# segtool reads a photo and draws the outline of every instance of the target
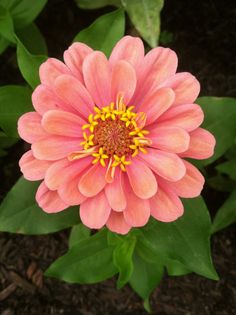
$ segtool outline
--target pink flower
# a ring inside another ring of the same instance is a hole
[[[184,209],[179,197],[192,198],[200,195],[205,179],[194,166],[183,158],[205,159],[212,156],[216,140],[208,131],[199,127],[203,120],[203,113],[199,105],[193,104],[200,91],[199,81],[189,73],[176,73],[177,65],[177,56],[171,49],[159,47],[153,49],[144,56],[144,48],[141,40],[130,36],[126,36],[117,43],[108,60],[102,52],[94,51],[83,43],[74,43],[64,54],[64,63],[56,59],[50,58],[40,66],[40,77],[41,83],[34,91],[32,97],[35,112],[26,113],[19,119],[18,128],[20,137],[31,144],[31,150],[24,154],[19,163],[25,178],[32,181],[43,180],[38,189],[36,199],[40,207],[49,214],[61,211],[72,205],[80,205],[80,216],[83,223],[90,228],[100,229],[105,225],[112,231],[125,234],[133,227],[141,227],[147,223],[150,215],[160,221],[167,222],[174,221],[183,214]]]

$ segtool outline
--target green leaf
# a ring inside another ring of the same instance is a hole
[[[134,266],[132,275],[129,281],[130,284],[133,289],[142,299],[147,300],[154,289],[157,287],[161,280],[163,275],[164,268],[162,262],[151,263],[147,263],[149,262],[143,260],[136,252],[133,257],[133,264]]]
[[[0,54],[2,54],[8,46],[10,43],[9,41],[0,35]]]
[[[204,161],[200,161],[204,165],[209,164],[216,160],[226,152],[226,150],[232,146],[236,137],[236,123],[235,125],[236,117],[236,99],[227,97],[199,97],[196,102],[200,104],[205,114],[205,119],[202,127],[208,130],[213,133],[216,138],[216,144],[215,153],[213,157]]]
[[[67,253],[56,260],[46,271],[46,276],[54,277],[71,283],[86,283],[86,284],[99,282],[111,277],[117,273],[117,269],[115,267],[112,262],[112,256],[113,248],[107,245],[107,230],[102,230],[97,233],[89,238],[82,241],[77,244],[70,249]]]
[[[208,179],[207,180],[207,184],[212,188],[216,190],[226,192],[230,192],[234,189],[235,185],[235,181],[232,180],[221,175],[222,174],[217,174],[217,175]]]
[[[15,42],[14,31],[14,27],[12,19],[10,14],[8,10],[1,5],[1,1],[0,4],[0,35],[4,37],[7,40],[14,43]]]
[[[26,27],[22,29],[17,30],[16,33],[18,37],[23,44],[30,53],[34,54],[38,54],[47,55],[47,46],[44,38],[39,29],[35,23],[32,23]]]
[[[14,137],[18,137],[17,128],[16,130],[17,125],[17,121],[20,116],[24,113],[33,110],[31,99],[31,91],[29,88],[22,86],[11,85],[5,86],[0,87],[0,126],[8,136]]]
[[[220,173],[227,174],[231,179],[236,180],[236,159],[233,159],[231,160],[218,165],[217,166],[216,168]]]
[[[88,45],[94,49],[103,51],[108,58],[112,49],[116,43],[124,34],[125,21],[124,14],[123,10],[117,10],[110,13],[101,16],[96,20],[87,28],[78,33],[74,39],[74,41],[82,42]]]
[[[119,272],[119,277],[117,281],[117,287],[120,288],[124,286],[129,280],[133,272],[133,264],[132,260],[133,252],[135,247],[136,239],[135,237],[124,237],[118,244],[115,248],[113,254],[113,262],[114,264],[117,268]]]
[[[209,214],[206,206],[202,198],[198,197],[199,198],[184,200],[185,212],[183,216],[176,221],[171,223],[165,223],[157,222],[153,223],[151,228],[143,229],[143,237],[140,237],[138,241],[143,246],[149,248],[165,261],[165,265],[167,265],[169,259],[176,260],[182,263],[189,270],[206,277],[215,280],[219,279],[212,263],[210,252],[210,233],[211,223]]]
[[[42,10],[46,4],[48,0],[34,0],[33,3],[31,1],[27,0],[0,0],[0,5],[9,10],[12,17],[14,21],[14,25],[18,28],[22,28],[31,23],[38,15]]]
[[[167,264],[166,262],[166,266],[168,274],[168,275],[173,276],[180,276],[185,275],[191,273],[191,271],[183,265],[180,261],[171,259],[168,259]]]
[[[121,1],[119,0],[92,0],[94,1],[88,0],[75,0],[75,1],[78,6],[79,7],[83,9],[96,9],[109,5],[109,6],[113,5],[119,7],[121,5]]]
[[[221,206],[216,215],[213,222],[212,229],[212,233],[214,233],[228,226],[236,221],[236,187],[222,206]]]
[[[73,247],[75,245],[81,241],[83,241],[85,239],[89,238],[89,237],[91,233],[90,229],[85,226],[81,223],[72,227],[69,239],[69,248]]]
[[[5,133],[0,131],[0,148],[3,149],[8,148],[15,144],[18,140],[17,138],[13,137],[8,137]]]
[[[58,231],[79,223],[79,219],[78,208],[70,208],[59,213],[53,214],[46,214],[36,203],[35,198],[35,194],[39,184],[38,182],[29,182],[22,178],[20,178],[7,195],[0,206],[0,231],[27,234],[44,234]]]
[[[160,33],[160,13],[162,9],[164,4],[164,0],[121,0],[122,4],[127,12],[133,24],[140,34],[147,42],[152,48],[157,46]]]
[[[39,76],[39,67],[47,58],[47,56],[41,55],[34,55],[29,52],[21,42],[18,38],[17,43],[17,59],[18,65],[22,75],[28,84],[34,89],[40,83]]]

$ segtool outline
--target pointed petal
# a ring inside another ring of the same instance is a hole
[[[113,232],[124,235],[128,233],[131,228],[131,226],[126,223],[128,222],[125,221],[123,213],[120,213],[113,211],[112,210],[106,224],[107,228]]]
[[[85,59],[83,65],[83,71],[84,79],[86,87],[93,99],[96,105],[100,107],[107,106],[110,104],[111,98],[110,94],[111,90],[110,83],[111,85],[111,71],[110,66],[105,55],[102,52],[96,51],[88,55]]]
[[[147,154],[140,153],[138,157],[140,159],[146,162],[147,165],[157,174],[167,180],[172,181],[176,181],[181,179],[185,175],[186,169],[184,164],[181,158],[179,158],[176,154],[154,149],[149,148]]]
[[[117,62],[114,66],[112,70],[111,85],[111,96],[112,100],[116,100],[118,95],[123,95],[124,97],[124,103],[128,106],[129,102],[133,95],[136,87],[136,74],[134,69],[131,64],[126,61],[122,60]]]
[[[214,154],[214,150],[216,142],[214,137],[210,132],[206,130],[201,128],[197,128],[197,129],[191,132],[190,135],[190,142],[188,150],[182,153],[181,154],[182,157],[186,157],[193,158],[201,160],[202,159],[206,159],[210,157]]]
[[[117,169],[114,180],[112,183],[106,185],[105,188],[105,193],[108,201],[112,209],[119,212],[119,211],[123,211],[126,207],[126,197],[123,188],[123,175],[121,171]]]
[[[82,223],[92,229],[99,229],[103,227],[106,223],[110,214],[111,210],[110,206],[103,191],[96,196],[91,198],[89,198],[81,204],[80,209],[80,215]]]
[[[53,58],[49,58],[48,60],[41,64],[41,65],[39,69],[39,74],[41,82],[45,85],[50,86],[52,87],[57,77],[61,75],[62,74],[69,74],[71,73],[67,66],[63,63],[57,59]]]
[[[200,126],[203,121],[204,117],[204,114],[200,106],[196,104],[185,104],[187,105],[183,105],[172,107],[161,116],[158,120],[158,126],[174,126],[182,128],[189,132],[195,129]]]
[[[148,199],[155,195],[157,191],[157,183],[156,178],[153,173],[150,169],[145,163],[140,160],[136,159],[132,159],[132,164],[127,167],[127,173],[129,180],[131,186],[134,192],[139,198],[144,199]]]
[[[82,127],[86,122],[83,119],[76,115],[72,113],[58,110],[51,110],[44,114],[42,121],[42,125],[43,127],[48,133],[61,136],[76,137],[83,138],[83,134]]]
[[[67,66],[76,77],[77,79],[83,83],[82,65],[85,58],[85,57],[93,51],[90,47],[83,43],[77,42],[71,45],[64,53],[64,59],[65,63]]]
[[[19,161],[19,164],[21,171],[26,179],[29,180],[34,181],[43,179],[45,175],[46,171],[51,164],[51,162],[49,161],[37,160],[33,155],[31,149],[24,154],[23,155]]]
[[[91,197],[96,195],[105,187],[106,183],[105,177],[106,169],[106,168],[97,163],[89,168],[83,175],[79,182],[79,189],[82,194],[87,197]]]
[[[144,54],[144,47],[141,39],[137,37],[125,36],[119,41],[117,43],[113,49],[109,59],[109,63],[113,66],[120,60],[125,60],[127,61],[137,69],[138,69],[142,62],[143,62]]]
[[[189,146],[190,138],[189,134],[183,129],[178,127],[155,127],[157,128],[151,130],[150,134],[148,136],[152,141],[151,147],[174,153],[178,153],[183,152],[187,150]]]
[[[29,143],[34,143],[32,142],[38,141],[45,138],[46,137],[48,137],[48,135],[41,125],[41,120],[42,118],[38,113],[34,112],[29,112],[24,114],[19,118],[18,123],[18,132],[21,138],[28,142]]]
[[[36,200],[38,204],[45,212],[50,213],[56,213],[68,208],[69,205],[65,203],[61,199],[56,191],[52,191],[48,189],[44,182],[42,182],[39,187],[36,194]]]
[[[163,222],[170,222],[174,221],[178,218],[183,215],[184,209],[182,203],[176,194],[172,192],[167,188],[166,187],[164,188],[159,186],[158,192],[157,193],[154,197],[150,199],[151,215],[156,219]]]

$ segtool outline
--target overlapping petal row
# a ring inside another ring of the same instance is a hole
[[[174,221],[183,214],[184,210],[180,198],[193,198],[200,194],[205,180],[200,172],[184,158],[205,159],[213,154],[215,139],[208,131],[200,128],[204,117],[200,106],[194,103],[199,93],[200,86],[196,78],[189,73],[176,73],[177,65],[177,55],[168,48],[156,47],[145,55],[142,41],[138,38],[125,35],[115,46],[108,60],[102,52],[94,51],[83,43],[74,43],[64,54],[64,63],[56,59],[50,58],[40,66],[40,84],[33,93],[32,100],[35,112],[26,113],[19,119],[18,130],[21,137],[31,145],[31,150],[24,154],[19,163],[25,178],[33,181],[42,180],[36,195],[36,199],[40,207],[48,213],[59,212],[72,205],[80,205],[80,216],[83,223],[91,228],[99,229],[105,225],[112,231],[125,234],[133,227],[140,227],[146,224],[150,216],[164,222]]]

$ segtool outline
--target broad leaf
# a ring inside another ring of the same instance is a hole
[[[89,238],[90,234],[91,234],[91,230],[85,226],[81,223],[72,227],[69,239],[69,246],[70,248],[77,244],[85,239]]]
[[[209,164],[216,160],[225,153],[228,148],[233,144],[236,137],[236,99],[227,97],[199,97],[196,102],[200,104],[205,114],[205,118],[204,122],[202,126],[208,130],[213,133],[216,138],[216,145],[215,152],[214,156],[209,159],[200,162],[204,165]]]
[[[152,48],[157,46],[160,33],[160,13],[162,9],[164,4],[164,0],[121,0],[122,4],[127,12],[133,24],[140,34],[147,42]]]
[[[27,234],[45,234],[58,231],[79,223],[78,207],[70,208],[59,213],[55,214],[46,214],[36,203],[35,198],[35,194],[39,184],[38,182],[29,182],[22,178],[21,177],[4,199],[0,207],[0,231]]]
[[[236,180],[236,159],[233,159],[231,160],[218,165],[217,166],[216,168],[220,173],[227,174],[231,179]]]
[[[226,227],[235,222],[236,222],[236,187],[229,197],[225,202],[220,208],[217,213],[214,219],[212,227],[212,233],[216,232]]]
[[[1,1],[0,3],[0,35],[4,37],[5,39],[6,40],[14,43],[15,42],[14,31],[14,27],[12,18],[9,12],[6,8],[1,5]]]
[[[82,241],[72,247],[67,253],[56,260],[49,268],[46,272],[46,276],[54,277],[71,283],[86,283],[86,284],[99,282],[111,277],[117,273],[117,269],[115,267],[112,262],[112,256],[113,248],[107,245],[107,230],[102,230],[97,233],[89,238]]]
[[[88,45],[94,49],[103,51],[107,56],[109,56],[113,47],[116,43],[124,34],[125,21],[124,14],[123,10],[117,10],[110,13],[104,15],[100,17],[92,24],[87,28],[78,33],[74,39],[74,41],[82,42]]]
[[[119,7],[121,4],[121,0],[87,0],[75,0],[76,3],[80,8],[85,9],[95,9],[103,7],[109,5],[113,5]]]
[[[10,85],[8,86],[4,86],[0,87],[0,126],[5,132],[9,136],[14,137],[18,137],[17,128],[16,130],[17,125],[17,121],[20,116],[24,113],[33,110],[31,100],[31,91],[29,88],[22,86]]]
[[[170,259],[168,259],[166,263],[166,267],[167,269],[168,275],[173,276],[181,276],[186,274],[191,273],[191,271],[185,267],[182,263],[176,260]]]
[[[140,246],[146,247],[155,253],[157,257],[162,257],[166,265],[169,259],[176,260],[182,263],[189,270],[206,277],[216,280],[218,277],[211,260],[210,251],[210,234],[211,222],[207,208],[202,198],[199,197],[194,199],[189,199],[184,201],[185,213],[181,218],[174,222],[170,223],[152,222],[151,228],[143,229],[144,236],[138,239],[139,245]]]
[[[18,65],[22,75],[28,84],[33,88],[34,88],[40,83],[39,76],[39,66],[45,61],[46,61],[47,57],[43,55],[34,55],[29,52],[21,42],[18,38],[17,43],[17,59]]]
[[[0,54],[1,54],[3,53],[10,43],[8,40],[1,36],[1,33],[0,35]]]

